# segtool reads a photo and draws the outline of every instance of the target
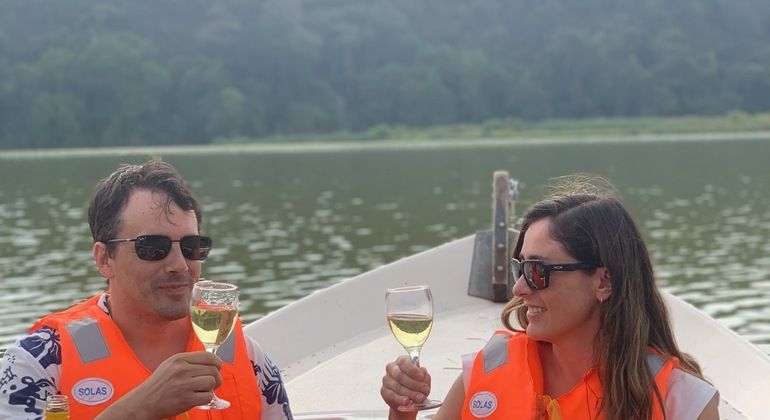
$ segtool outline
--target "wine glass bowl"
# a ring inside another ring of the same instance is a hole
[[[409,355],[413,363],[419,366],[420,352],[432,329],[433,321],[433,301],[430,289],[426,286],[410,286],[406,287],[392,288],[386,290],[386,313],[388,324],[396,340],[402,345]],[[401,412],[413,412],[441,406],[441,401],[427,399],[420,403],[412,403],[396,408]]]
[[[239,292],[237,286],[229,283],[210,281],[199,281],[194,285],[191,297],[190,314],[193,330],[208,352],[215,353],[218,347],[225,341],[232,331],[238,312],[238,298]],[[218,397],[214,394],[212,400],[207,404],[196,407],[202,409],[224,409],[230,406],[229,402]]]

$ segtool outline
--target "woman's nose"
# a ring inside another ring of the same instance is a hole
[[[524,278],[522,273],[516,280],[513,286],[512,291],[514,296],[526,296],[532,293],[532,289],[529,286]]]

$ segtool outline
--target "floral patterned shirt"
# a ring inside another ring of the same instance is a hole
[[[42,420],[46,399],[49,395],[59,393],[59,385],[61,377],[61,353],[60,338],[57,331],[48,327],[42,327],[23,337],[8,349],[0,362],[0,419],[31,419]],[[279,370],[265,354],[256,342],[245,335],[248,354],[262,394],[262,413],[261,420],[293,420],[286,392]],[[109,313],[104,303],[106,295],[102,295],[99,305],[102,310]]]

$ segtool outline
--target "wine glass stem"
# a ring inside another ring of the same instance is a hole
[[[418,366],[419,366],[419,355],[420,357],[419,351],[413,350],[414,351],[410,351],[409,353],[412,363]]]
[[[219,397],[212,391],[212,399],[210,403],[209,402],[209,406],[215,406],[217,401],[221,401]],[[205,346],[205,350],[215,355],[216,355],[216,350],[217,350],[219,346],[217,345],[213,345],[215,346]]]

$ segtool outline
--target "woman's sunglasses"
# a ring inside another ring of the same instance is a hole
[[[204,260],[208,255],[212,245],[212,241],[210,237],[195,235],[185,236],[178,240],[173,240],[165,235],[144,235],[131,239],[112,239],[105,242],[111,243],[134,242],[136,255],[142,260],[149,261],[158,261],[164,259],[170,252],[173,242],[179,242],[182,254],[187,260]]]
[[[572,271],[592,269],[599,267],[599,265],[586,263],[550,264],[546,264],[540,260],[526,260],[520,261],[513,257],[510,262],[511,273],[514,277],[514,281],[523,275],[525,280],[529,287],[535,290],[541,290],[549,287],[549,274],[553,271]]]

